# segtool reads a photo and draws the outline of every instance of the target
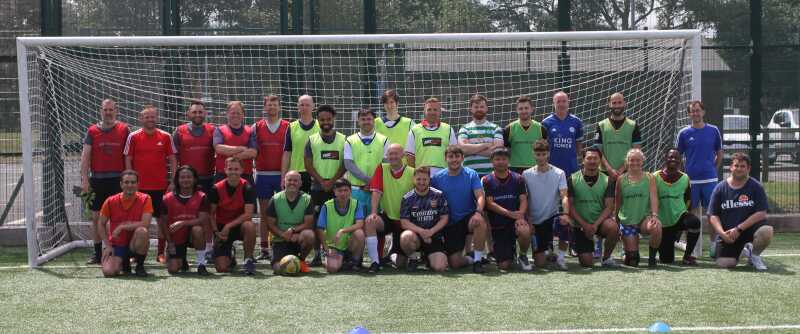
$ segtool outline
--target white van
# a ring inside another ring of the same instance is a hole
[[[767,128],[772,129],[798,129],[799,131],[795,132],[789,132],[770,134],[769,138],[777,140],[792,140],[795,142],[780,143],[776,143],[769,146],[771,150],[774,150],[777,155],[790,155],[793,161],[800,162],[800,155],[798,152],[800,138],[800,109],[796,108],[791,109],[781,109],[776,111],[772,116]]]
[[[723,126],[721,130],[723,139],[723,164],[727,166],[733,153],[740,152],[747,154],[750,149],[750,134],[745,131],[749,129],[749,116],[745,115],[723,115]],[[775,150],[770,150],[768,159],[770,164],[776,162],[777,155]],[[763,138],[761,133],[756,138],[758,142]],[[731,133],[730,130],[740,130],[736,133]],[[759,149],[762,146],[758,145]]]

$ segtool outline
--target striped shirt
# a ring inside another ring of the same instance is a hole
[[[486,121],[478,124],[473,120],[459,129],[457,138],[461,143],[465,138],[469,144],[492,143],[496,141],[503,142],[503,132],[501,128],[492,122]],[[493,168],[489,156],[475,155],[466,155],[463,164],[465,167],[469,167],[475,170],[478,174],[483,175],[490,173]]]

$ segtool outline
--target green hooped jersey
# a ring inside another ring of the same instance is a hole
[[[602,150],[606,159],[614,169],[619,169],[624,163],[625,157],[627,153],[632,147],[632,138],[636,122],[626,117],[622,126],[618,129],[614,128],[610,120],[607,118],[599,123],[600,130],[602,131]]]
[[[357,133],[347,137],[346,141],[349,143],[352,150],[353,161],[358,168],[368,176],[371,177],[379,164],[383,161],[384,155],[384,146],[387,140],[385,136],[377,132],[369,145],[365,145]],[[353,176],[348,171],[347,178],[353,186],[364,186],[365,182]]]
[[[646,173],[641,180],[634,182],[630,181],[627,172],[621,179],[620,189],[622,201],[622,205],[619,209],[618,217],[620,224],[627,225],[638,225],[650,213],[650,201],[649,182],[651,175]]]
[[[387,126],[380,117],[375,119],[375,131],[387,137],[390,144],[399,144],[405,149],[409,132],[414,123],[410,118],[401,116],[391,128]]]
[[[307,131],[302,128],[298,120],[291,122],[289,128],[290,136],[292,145],[291,158],[289,169],[304,173],[306,171],[304,163],[304,154],[306,145],[310,136],[319,132],[319,123],[314,119],[314,125],[311,129]]]
[[[406,165],[400,178],[395,178],[392,174],[391,169],[391,165],[383,162],[382,167],[383,191],[380,203],[382,209],[388,218],[395,220],[400,220],[400,208],[403,197],[407,192],[414,188],[414,168]]]
[[[443,168],[446,167],[445,155],[445,151],[449,145],[451,130],[450,126],[444,122],[440,122],[438,128],[434,130],[427,129],[422,124],[418,124],[411,128],[414,136],[415,144],[415,165],[419,167],[423,166]]]
[[[531,119],[531,125],[525,130],[518,119],[510,124],[510,132],[509,136],[511,157],[510,162],[510,167],[530,167],[536,164],[533,152],[533,143],[542,138],[542,134],[541,130],[542,126],[539,122]]]
[[[681,177],[673,183],[666,183],[657,170],[653,175],[656,181],[658,194],[659,214],[659,219],[663,227],[669,227],[675,225],[683,214],[688,211],[687,203],[684,199],[684,195],[686,190],[689,185],[689,178],[687,174],[681,172]]]
[[[324,179],[329,179],[333,178],[343,162],[345,138],[343,134],[336,132],[334,141],[331,143],[326,143],[322,138],[320,133],[313,134],[308,138],[311,148],[313,166],[317,173]]]
[[[573,200],[573,206],[580,217],[589,224],[594,224],[601,214],[605,207],[605,195],[608,184],[608,178],[604,173],[599,173],[598,178],[594,185],[590,185],[585,182],[582,171],[577,171],[570,176],[572,182],[574,195]],[[573,225],[577,226],[581,225],[577,221],[573,220]]]
[[[325,202],[327,216],[326,217],[327,223],[325,231],[326,245],[341,251],[347,250],[349,240],[351,233],[343,234],[338,243],[334,243],[333,241],[337,232],[341,229],[354,225],[355,221],[355,213],[359,204],[356,199],[351,198],[348,207],[348,211],[343,215],[339,214],[335,206],[335,199],[331,199]]]
[[[311,205],[311,196],[305,193],[300,192],[298,201],[294,208],[291,208],[286,197],[285,191],[281,191],[272,197],[273,204],[276,212],[277,227],[282,231],[286,231],[288,229],[302,224],[304,219],[304,214],[309,205]],[[285,241],[278,235],[273,235],[273,241]]]

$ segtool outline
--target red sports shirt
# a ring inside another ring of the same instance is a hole
[[[199,177],[205,177],[212,176],[214,172],[214,159],[213,138],[214,126],[207,123],[203,125],[203,133],[199,138],[192,135],[187,124],[183,124],[178,127],[176,131],[176,137],[174,141],[176,143],[179,160],[179,165],[188,165],[193,167],[197,172]]]
[[[108,198],[104,203],[100,211],[100,215],[108,218],[110,227],[108,233],[112,246],[128,246],[134,231],[123,231],[118,234],[116,238],[112,238],[113,231],[120,225],[135,223],[140,223],[144,214],[148,213],[153,214],[152,200],[149,195],[143,193],[137,192],[131,199],[124,199],[123,193],[119,193]]]
[[[166,189],[168,185],[167,174],[167,158],[175,154],[171,136],[167,132],[157,129],[149,135],[140,129],[131,133],[127,140],[124,152],[124,154],[131,157],[132,163],[132,168],[139,173],[139,190],[162,191]]]
[[[93,124],[88,128],[86,142],[91,145],[91,153],[90,170],[94,173],[117,173],[121,172],[125,169],[123,152],[127,138],[130,132],[127,124],[122,122],[118,122],[110,129],[104,132],[98,124]]]
[[[171,192],[164,196],[163,201],[165,207],[167,211],[167,227],[178,221],[198,219],[199,212],[207,212],[207,208],[202,207],[205,200],[205,194],[200,191],[196,191],[189,200],[184,203],[180,200],[175,192]],[[172,240],[177,245],[184,245],[188,240],[190,230],[189,227],[184,227],[171,233]]]

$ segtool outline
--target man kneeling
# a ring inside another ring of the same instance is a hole
[[[347,180],[342,178],[335,181],[333,186],[334,198],[326,201],[321,208],[317,224],[317,235],[322,244],[326,255],[326,268],[329,273],[334,273],[342,269],[359,270],[361,266],[365,237],[363,230],[365,213],[364,206],[357,200],[351,197],[351,183]]]
[[[301,260],[300,265],[300,271],[304,273],[311,271],[304,260],[308,255],[315,243],[315,237],[313,231],[313,220],[314,210],[310,195],[301,191],[302,180],[299,171],[290,171],[285,174],[284,179],[285,190],[274,195],[270,200],[266,210],[266,226],[273,236],[272,243],[272,266],[275,273],[279,273],[280,262],[285,256],[292,255],[298,256]]]
[[[149,245],[148,227],[151,219],[153,210],[152,201],[149,195],[137,191],[139,180],[138,173],[132,170],[127,170],[121,173],[120,185],[122,192],[110,197],[103,203],[100,213],[98,226],[100,235],[104,235],[108,238],[104,241],[104,253],[102,259],[102,271],[104,276],[109,277],[131,273],[130,262],[130,257],[133,256],[137,262],[135,270],[136,275],[142,277],[148,276],[143,266]]]
[[[430,172],[428,167],[419,167],[414,172],[414,188],[403,196],[401,204],[400,217],[401,227],[405,230],[401,233],[400,240],[401,248],[408,258],[407,271],[415,271],[419,260],[419,250],[427,257],[429,268],[437,272],[443,272],[447,266],[447,259],[442,229],[447,225],[449,208],[446,199],[441,191],[430,187]]]

